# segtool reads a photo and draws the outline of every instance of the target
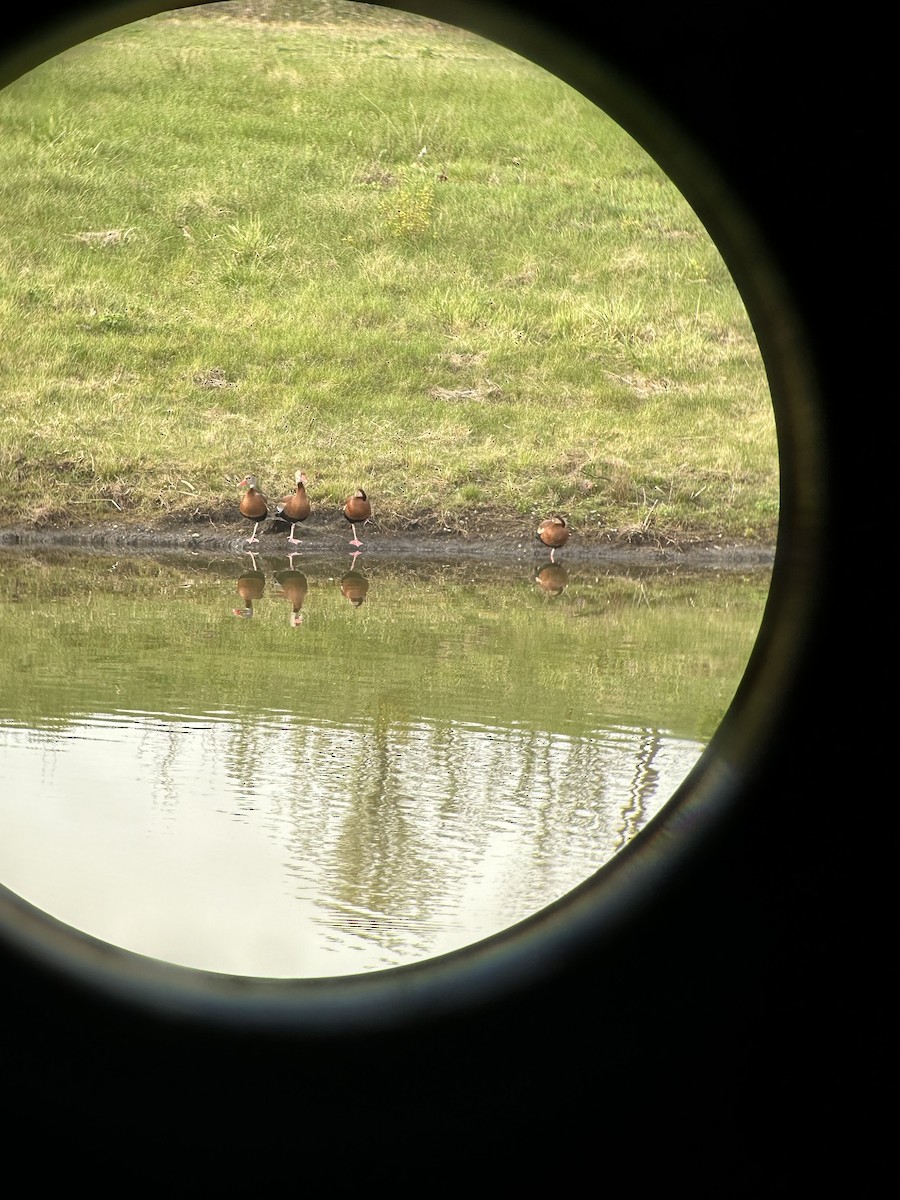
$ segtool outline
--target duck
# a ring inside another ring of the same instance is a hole
[[[551,550],[550,562],[555,564],[555,551],[565,545],[570,536],[570,529],[565,519],[555,515],[541,521],[537,529],[537,539]]]
[[[298,539],[294,536],[296,525],[308,518],[311,511],[311,506],[306,490],[307,476],[302,470],[298,470],[295,475],[295,489],[280,500],[276,507],[276,519],[291,524],[290,533],[287,540],[292,544],[300,544]]]
[[[306,598],[308,590],[308,581],[306,575],[293,567],[294,552],[288,555],[288,567],[275,573],[275,578],[281,588],[281,594],[291,602],[292,609],[290,622],[293,627],[298,627],[303,620],[302,606]]]
[[[265,573],[258,569],[256,555],[251,551],[247,551],[251,558],[252,564],[250,568],[242,572],[237,581],[236,587],[244,606],[232,609],[235,616],[251,619],[254,614],[253,602],[261,598],[265,587]]]
[[[258,480],[255,474],[247,474],[237,487],[247,489],[240,501],[239,510],[242,516],[249,520],[255,522],[253,532],[247,540],[248,544],[258,543],[257,531],[268,517],[268,499],[258,488]]]
[[[362,544],[358,539],[356,527],[357,523],[365,523],[370,519],[372,510],[370,502],[365,491],[361,488],[357,488],[354,493],[347,498],[342,510],[343,515],[350,524],[354,535],[350,544],[359,548]]]
[[[535,581],[542,590],[552,596],[560,595],[565,590],[568,580],[568,573],[562,565],[548,562],[537,573]]]

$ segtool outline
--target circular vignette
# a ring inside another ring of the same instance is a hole
[[[774,735],[808,647],[823,576],[824,442],[820,428],[819,384],[795,296],[751,212],[701,145],[633,78],[618,66],[615,46],[604,60],[593,43],[577,41],[553,22],[528,13],[527,8],[444,0],[392,6],[464,27],[527,57],[580,91],[632,135],[676,184],[703,222],[732,274],[760,342],[775,410],[782,479],[779,537],[770,592],[760,634],[733,702],[700,761],[656,819],[597,874],[545,910],[484,942],[418,964],[338,979],[271,980],[218,975],[140,957],[69,928],[0,887],[0,939],[13,969],[28,975],[32,989],[54,988],[97,1004],[97,1023],[110,1011],[123,1009],[148,1022],[178,1022],[228,1033],[277,1035],[300,1040],[411,1029],[500,1004],[528,987],[547,984],[581,960],[599,957],[664,901],[668,887],[715,850],[721,832],[744,803]],[[0,84],[4,84],[70,46],[112,28],[173,7],[158,0],[123,0],[72,8],[8,42]]]

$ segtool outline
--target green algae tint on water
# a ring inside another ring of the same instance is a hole
[[[540,557],[516,564],[392,562],[373,556],[170,556],[161,559],[16,551],[0,553],[0,882],[41,910],[106,942],[174,963],[227,973],[285,977],[338,976],[414,962],[473,943],[535,913],[593,874],[654,817],[693,767],[734,696],[758,632],[770,579],[770,568],[702,570],[564,562],[551,571]]]

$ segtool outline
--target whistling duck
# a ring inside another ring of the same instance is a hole
[[[358,538],[356,527],[357,523],[364,523],[371,518],[371,505],[366,493],[363,489],[359,488],[347,499],[342,510],[343,515],[350,524],[354,535],[350,544],[358,547],[362,545]]]
[[[350,570],[342,578],[340,582],[341,594],[348,599],[352,606],[357,607],[361,606],[365,600],[369,587],[369,581],[364,574],[355,570],[355,562],[360,552],[358,551],[353,554]]]
[[[570,534],[570,529],[565,519],[559,516],[554,516],[541,521],[538,527],[536,536],[543,544],[551,549],[551,564],[555,563],[555,550],[560,548],[568,541]]]
[[[293,559],[296,554],[290,553],[288,563],[288,568],[275,572],[275,578],[281,587],[281,594],[290,601],[292,606],[291,619],[291,625],[295,627],[299,626],[303,620],[301,609],[308,591],[308,583],[306,575],[293,568]]]
[[[247,540],[250,544],[258,542],[257,531],[268,515],[268,502],[266,496],[259,491],[257,486],[258,480],[254,474],[249,474],[239,483],[238,488],[248,488],[241,499],[239,508],[241,515],[255,523],[253,532]]]
[[[276,507],[276,516],[286,522],[290,522],[291,527],[288,541],[293,544],[299,544],[299,539],[294,538],[294,531],[297,524],[307,519],[310,514],[311,506],[305,487],[307,477],[303,471],[297,471],[295,476],[296,484],[295,490],[284,497]]]
[[[548,563],[538,572],[535,581],[541,589],[553,596],[561,594],[567,585],[568,579],[568,574],[565,568],[559,564]]]
[[[237,590],[244,603],[244,607],[233,609],[233,615],[250,619],[253,615],[253,601],[261,598],[263,594],[265,585],[265,573],[257,568],[256,556],[252,551],[248,551],[252,561],[252,567],[248,570],[242,572],[237,581]]]

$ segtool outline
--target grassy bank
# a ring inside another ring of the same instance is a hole
[[[622,130],[568,87],[527,62],[466,32],[360,5],[278,5],[292,20],[247,19],[248,5],[223,5],[211,12],[164,14],[76,47],[0,92],[0,310],[8,339],[0,366],[0,470],[8,488],[2,523],[236,521],[237,481],[252,470],[272,497],[290,488],[296,468],[306,470],[314,506],[334,507],[358,484],[370,491],[383,528],[527,525],[550,510],[563,511],[583,536],[649,539],[717,537],[774,541],[779,487],[774,422],[763,366],[749,320],[721,257],[677,189]]]

